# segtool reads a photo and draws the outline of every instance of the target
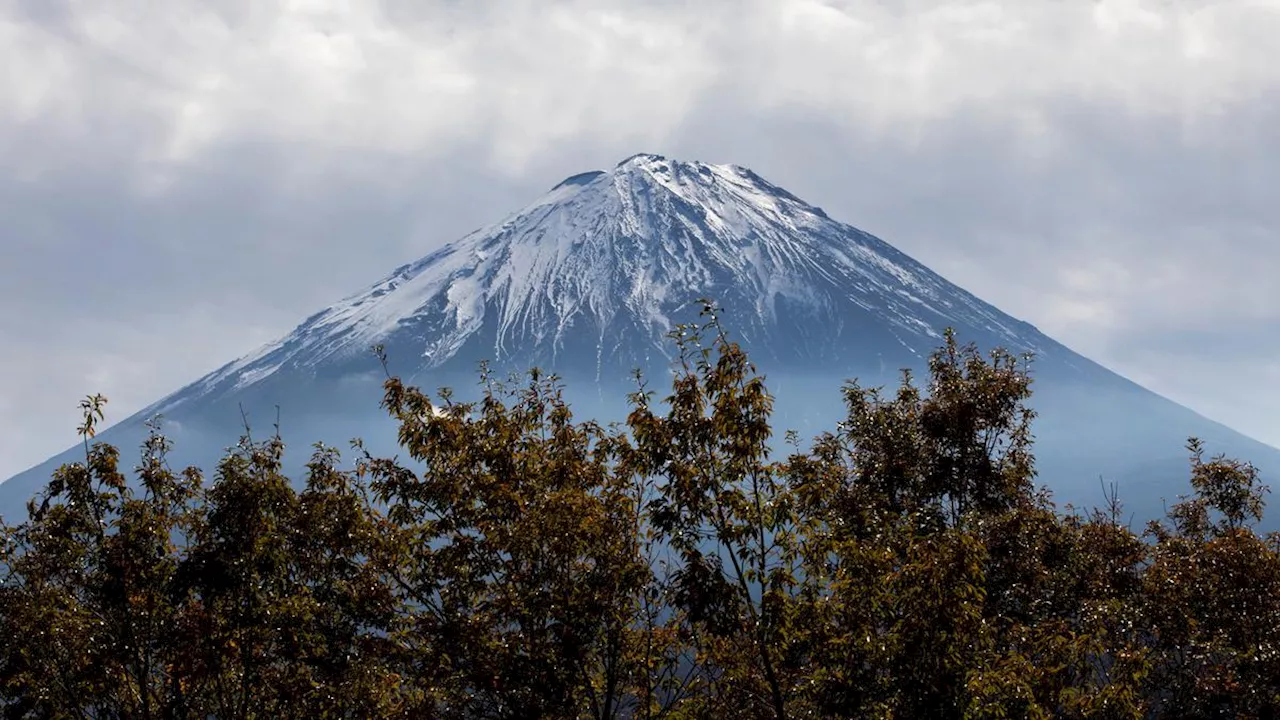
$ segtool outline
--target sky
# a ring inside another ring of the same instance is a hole
[[[1272,51],[1280,30],[1280,0],[562,0],[298,0],[275,2],[248,0],[0,0],[0,479],[40,462],[74,443],[78,399],[95,391],[109,396],[108,418],[117,420],[287,331],[308,315],[480,225],[500,219],[571,174],[610,166],[637,152],[744,165],[842,220],[879,236],[958,284],[1114,370],[1262,441],[1280,444],[1280,68]]]

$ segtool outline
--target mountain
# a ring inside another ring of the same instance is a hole
[[[963,290],[885,242],[839,221],[743,167],[679,161],[641,153],[611,169],[575,175],[500,223],[477,230],[303,321],[292,333],[211,373],[107,430],[99,438],[131,449],[141,440],[144,420],[160,413],[178,444],[177,458],[208,466],[240,434],[245,408],[261,432],[279,416],[284,437],[297,449],[319,439],[337,445],[354,436],[395,437],[377,407],[382,370],[369,347],[382,344],[396,373],[425,387],[453,386],[466,396],[482,359],[500,371],[542,367],[566,378],[578,411],[620,418],[633,367],[661,379],[674,348],[665,335],[676,323],[696,318],[698,297],[715,298],[729,332],[747,348],[778,396],[779,426],[812,432],[830,426],[840,415],[839,385],[854,376],[864,384],[894,384],[900,367],[920,369],[948,326],[963,340],[1033,354],[1041,478],[1061,500],[1091,505],[1102,501],[1099,476],[1120,482],[1121,496],[1140,517],[1151,517],[1186,487],[1185,438],[1197,434],[1216,449],[1280,470],[1280,453],[1136,385]],[[8,518],[59,464],[77,457],[75,448],[0,485],[0,513]]]

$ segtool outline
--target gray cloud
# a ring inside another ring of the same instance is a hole
[[[1272,60],[1280,9],[1274,2],[847,2],[807,0],[406,2],[162,3],[122,0],[82,5],[46,0],[0,0],[0,253],[0,477],[43,459],[72,442],[77,397],[98,390],[110,395],[117,419],[260,343],[379,275],[517,207],[568,174],[609,165],[637,151],[747,165],[839,218],[876,233],[978,294],[1130,377],[1265,440],[1280,443],[1280,425],[1264,392],[1278,380],[1280,208],[1273,200],[1280,170],[1280,72]]]

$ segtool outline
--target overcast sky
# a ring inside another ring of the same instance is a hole
[[[72,444],[79,397],[102,391],[116,420],[293,327],[303,317],[477,226],[499,219],[572,173],[611,166],[635,152],[746,165],[838,218],[880,236],[966,288],[1121,373],[1261,440],[1280,445],[1280,238],[1280,3],[1275,0],[1018,0],[937,2],[904,0],[364,0],[207,0],[0,0],[0,479]]]

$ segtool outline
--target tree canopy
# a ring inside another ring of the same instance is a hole
[[[1189,446],[1189,491],[1160,522],[1129,528],[1114,491],[1095,509],[1058,508],[1035,482],[1029,360],[998,350],[985,355],[947,334],[921,385],[907,372],[895,391],[845,385],[846,420],[810,441],[774,431],[767,383],[712,315],[672,333],[678,357],[670,390],[660,396],[638,379],[627,421],[609,426],[573,417],[558,380],[535,371],[506,382],[482,373],[481,397],[472,403],[387,380],[382,404],[397,422],[404,459],[373,456],[355,441],[347,465],[337,449],[317,444],[304,478],[285,477],[281,439],[244,437],[211,474],[169,466],[170,442],[155,424],[130,475],[116,448],[93,441],[105,398],[84,401],[85,460],[59,468],[21,522],[0,526],[0,710],[5,718],[449,718],[1264,718],[1280,716],[1280,537],[1258,535],[1266,490],[1253,466]]]

